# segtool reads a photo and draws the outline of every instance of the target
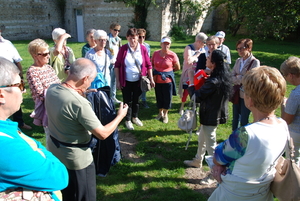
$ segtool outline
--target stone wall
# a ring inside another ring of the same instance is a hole
[[[5,26],[6,28],[2,34],[3,37],[10,40],[32,40],[36,38],[51,38],[51,33],[53,28],[62,26],[61,14],[58,6],[55,1],[37,0],[0,0],[1,20],[0,24]]]

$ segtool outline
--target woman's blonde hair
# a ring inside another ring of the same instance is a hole
[[[300,76],[300,58],[292,56],[290,57],[281,64],[280,69],[280,70],[284,76],[289,75],[287,74],[292,74],[298,77]]]
[[[265,66],[254,68],[247,72],[243,77],[242,82],[245,95],[251,98],[253,102],[255,108],[259,110],[264,113],[270,113],[280,106],[282,104],[286,90],[286,84],[285,80],[279,71],[279,70],[273,67]]]
[[[33,56],[37,54],[39,53],[37,52],[43,51],[47,49],[49,49],[49,45],[43,40],[38,38],[39,39],[36,39],[30,42],[28,46],[28,50],[32,57]]]

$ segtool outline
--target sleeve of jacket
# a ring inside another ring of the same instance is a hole
[[[217,88],[215,83],[211,79],[207,79],[204,84],[199,90],[195,91],[196,101],[198,103],[205,99],[209,96],[216,91]]]

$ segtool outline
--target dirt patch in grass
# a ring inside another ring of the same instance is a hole
[[[199,168],[186,168],[186,173],[184,177],[187,179],[187,183],[188,187],[208,197],[209,197],[216,187],[216,182],[207,185],[203,185],[199,182],[204,178],[208,176],[209,172],[207,171],[203,171]],[[124,133],[119,131],[119,139],[123,158],[126,159],[130,160],[136,163],[143,162],[144,162],[136,153],[135,147],[138,142],[134,135],[129,132],[124,132]]]

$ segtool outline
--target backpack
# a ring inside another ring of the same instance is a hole
[[[93,137],[97,141],[95,146],[92,148],[92,152],[96,169],[96,174],[100,176],[105,176],[109,171],[110,167],[114,165],[121,160],[121,153],[118,132],[117,128],[111,135],[104,140],[100,140],[94,136]],[[87,99],[91,102],[93,110],[100,121],[104,126],[112,121],[117,115],[114,104],[110,96],[110,86],[104,86],[106,87],[99,88],[97,92],[92,92],[87,94]]]

